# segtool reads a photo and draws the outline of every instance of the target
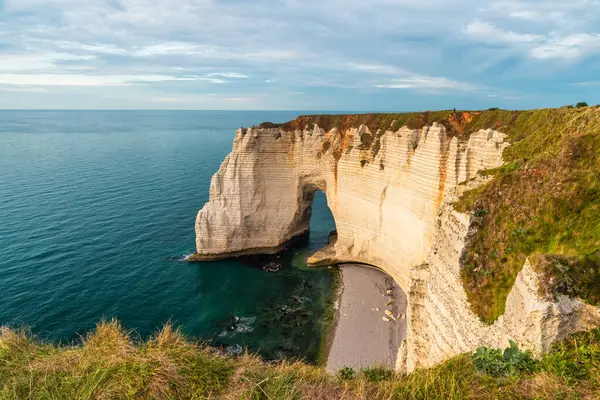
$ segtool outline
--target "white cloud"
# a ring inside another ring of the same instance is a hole
[[[416,89],[429,90],[450,89],[464,91],[471,91],[476,89],[476,86],[469,83],[456,81],[441,77],[414,76],[400,79],[393,79],[391,83],[374,85],[379,88],[402,89]]]
[[[504,44],[526,54],[535,59],[576,59],[595,54],[600,52],[600,33],[584,33],[578,32],[572,33],[552,32],[545,34],[520,33],[502,29],[488,22],[476,20],[466,26],[463,31],[466,36],[481,43]],[[535,11],[519,11],[511,14],[522,18],[535,19],[537,15]]]
[[[60,61],[78,61],[93,60],[94,56],[83,56],[70,54],[60,53],[30,54],[12,54],[0,54],[0,71],[12,71],[16,72],[49,70],[57,67],[56,63]]]
[[[248,75],[243,74],[234,72],[214,72],[216,73],[211,73],[207,74],[208,77],[221,76],[219,77],[229,78],[240,79],[244,79],[248,78]]]
[[[551,59],[555,58],[574,59],[600,52],[600,34],[580,33],[554,38],[549,38],[544,44],[531,49],[530,54],[533,57],[539,59]]]
[[[491,43],[523,43],[532,42],[541,39],[542,35],[519,33],[501,29],[490,23],[479,20],[475,20],[467,25],[464,31],[465,34],[479,41]]]
[[[92,44],[79,43],[67,41],[62,41],[58,42],[52,42],[52,44],[57,46],[66,50],[80,50],[91,53],[110,54],[114,55],[127,54],[127,50],[116,46],[111,44],[98,44],[90,43]]]
[[[195,55],[208,53],[214,49],[209,46],[201,46],[193,44],[180,42],[166,42],[154,45],[146,46],[136,51],[134,55],[143,56],[150,56],[174,54],[183,55]]]
[[[111,86],[124,86],[132,103],[137,96],[147,103],[154,97],[178,105],[177,99],[189,99],[189,86],[167,82],[195,81],[194,87],[208,87],[223,98],[250,98],[257,93],[270,97],[272,106],[317,107],[315,100],[302,102],[297,98],[323,99],[344,109],[354,101],[374,103],[369,96],[382,96],[387,102],[391,96],[373,87],[410,90],[421,93],[487,90],[476,94],[479,100],[487,93],[518,93],[519,82],[535,83],[557,74],[573,77],[575,68],[588,69],[581,79],[593,80],[593,66],[580,61],[600,52],[597,42],[600,19],[600,0],[493,0],[486,2],[467,0],[418,2],[407,0],[374,0],[367,2],[355,0],[270,0],[257,2],[205,0],[178,0],[176,8],[171,0],[5,0],[0,19],[0,80],[16,87],[33,89],[51,87],[53,92],[61,92],[60,86],[81,86],[76,92],[83,94],[88,86],[109,86],[112,92],[120,91]],[[307,96],[287,96],[293,92],[305,92]],[[348,89],[348,96],[339,95],[339,88]],[[570,59],[571,63],[552,63],[558,59]],[[11,95],[9,91],[3,91],[5,99]]]
[[[68,74],[20,74],[0,73],[0,84],[11,85],[55,86],[105,86],[126,85],[143,82],[147,83],[154,82],[207,80],[210,78],[183,78],[170,76],[156,75],[90,75]],[[213,82],[217,84],[222,82]]]
[[[10,85],[8,86],[0,86],[0,91],[17,92],[38,93],[49,93],[52,91],[47,88],[39,87],[34,87],[18,86]]]
[[[548,21],[559,22],[565,18],[564,13],[556,11],[552,11],[532,10],[524,9],[526,10],[519,10],[511,12],[509,15],[511,18],[523,20],[532,22],[536,23]]]
[[[351,63],[347,63],[347,66],[351,69],[372,73],[391,75],[397,75],[406,73],[406,71],[400,68],[394,66],[377,64],[369,64]]]
[[[209,102],[225,102],[234,103],[247,102],[257,99],[253,97],[237,97],[219,96],[213,93],[206,94],[188,96],[166,97],[154,97],[150,99],[152,102],[159,103],[190,105],[199,104]]]

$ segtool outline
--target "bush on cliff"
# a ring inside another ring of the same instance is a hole
[[[499,349],[492,349],[484,347],[480,347],[472,356],[474,364],[478,371],[497,377],[504,376],[513,376],[522,374],[533,373],[536,369],[536,364],[530,352],[525,352],[520,350],[515,342],[511,340],[510,346],[503,351]]]
[[[524,399],[595,398],[600,392],[600,329],[573,337],[557,346],[548,354],[535,363],[535,372],[528,366],[530,361],[518,350],[502,357],[501,374],[479,366],[476,355],[462,355],[430,369],[419,370],[409,375],[398,375],[384,369],[366,370],[349,380],[340,379],[325,372],[323,368],[297,362],[265,363],[255,356],[244,354],[234,359],[204,345],[189,341],[169,325],[144,342],[135,340],[115,321],[101,323],[78,343],[68,346],[58,346],[37,341],[21,329],[0,328],[0,399],[272,399],[370,399],[463,399],[467,398],[490,399]],[[504,372],[514,367],[516,372],[508,375]]]

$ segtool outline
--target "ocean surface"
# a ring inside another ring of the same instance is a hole
[[[261,268],[268,260],[232,260],[202,263],[183,263],[180,258],[194,251],[194,224],[196,213],[208,199],[210,179],[230,150],[236,128],[266,121],[283,122],[298,116],[295,112],[130,111],[0,111],[0,324],[29,327],[39,338],[64,343],[74,342],[104,318],[117,318],[138,337],[145,338],[170,320],[185,333],[235,353],[246,347],[269,358],[300,357],[312,361],[317,351],[333,279],[331,270],[311,270],[306,267],[305,258],[326,243],[329,232],[336,228],[323,195],[318,195],[314,201],[311,236],[308,244],[281,254],[286,266],[277,272],[266,272]]]

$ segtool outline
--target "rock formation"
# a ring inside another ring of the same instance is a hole
[[[402,128],[396,131],[371,132],[363,125],[353,128],[324,130],[315,125],[309,129],[257,128],[241,129],[236,132],[233,148],[211,181],[209,202],[199,211],[196,221],[196,260],[207,260],[253,253],[277,252],[293,239],[309,231],[313,195],[318,189],[324,192],[336,223],[337,240],[311,257],[308,262],[315,265],[346,262],[363,263],[377,266],[394,278],[408,295],[407,335],[399,350],[397,368],[406,371],[435,364],[462,352],[471,351],[480,346],[505,347],[512,338],[523,347],[539,352],[546,350],[551,343],[600,322],[600,311],[575,299],[561,298],[555,302],[546,301],[538,295],[536,276],[527,262],[507,299],[506,312],[494,325],[487,325],[471,312],[460,279],[460,258],[470,227],[470,216],[453,210],[452,204],[464,190],[483,183],[477,172],[502,165],[502,152],[508,146],[503,133],[491,129],[478,131],[466,137],[449,134],[445,126],[434,123],[421,129]]]

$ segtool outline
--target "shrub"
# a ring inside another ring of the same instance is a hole
[[[344,381],[353,380],[356,376],[356,372],[353,368],[349,367],[344,367],[338,371],[337,376],[340,380],[346,380]]]
[[[588,107],[588,104],[585,102],[579,102],[574,106],[577,108]]]
[[[492,349],[484,347],[480,347],[472,356],[473,361],[475,366],[478,371],[495,377],[502,376],[513,376],[523,374],[527,374],[535,372],[537,365],[536,361],[532,358],[532,354],[528,351],[524,352],[520,350],[515,342],[510,340],[510,346],[503,351],[499,349]]]
[[[393,372],[385,367],[375,367],[373,368],[365,368],[361,369],[361,373],[366,377],[368,381],[374,382],[378,382],[382,381],[389,380],[393,377]]]

